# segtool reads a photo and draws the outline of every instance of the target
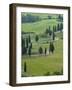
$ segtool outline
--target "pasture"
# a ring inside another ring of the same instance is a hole
[[[57,21],[58,15],[54,15],[50,14],[52,15],[49,14],[49,16],[53,17],[51,19],[47,19],[48,15],[48,14],[42,14],[44,15],[38,14],[33,14],[31,15],[39,16],[42,20],[34,22],[24,23],[21,24],[21,28],[22,32],[26,33],[25,32],[28,34],[23,34],[22,36],[24,39],[28,37],[28,35],[30,35],[32,46],[31,56],[27,55],[29,54],[22,55],[21,66],[21,75],[22,77],[29,76],[27,77],[34,76],[41,76],[56,75],[62,75],[63,73],[63,32],[59,31],[56,31],[55,34],[55,38],[56,39],[52,40],[52,34],[51,36],[47,34],[45,34],[46,29],[50,27],[50,30],[53,31],[53,27],[55,24],[56,28],[58,24],[62,23],[62,21],[58,21],[58,19]],[[46,48],[48,53],[49,50],[49,48],[50,42],[52,42],[55,48],[54,53],[49,53],[51,54],[47,53],[46,56],[44,52],[45,48]],[[41,46],[43,51],[42,54],[39,54],[38,50]],[[39,39],[38,41],[35,41],[35,36],[38,35]],[[23,13],[22,16],[25,15],[27,15]],[[24,65],[24,63],[26,63],[26,67]],[[25,69],[26,68],[26,71],[24,71],[24,67]],[[31,33],[32,32],[34,33]]]

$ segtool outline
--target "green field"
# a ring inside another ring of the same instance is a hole
[[[45,56],[30,56],[32,57],[25,56],[27,57],[23,56],[22,59],[22,72],[23,70],[23,65],[26,60],[27,64],[27,73],[29,76],[40,75],[38,76],[46,74],[48,72],[52,73],[51,74],[57,71],[61,71],[63,67],[62,68],[63,63],[63,59],[62,46],[62,40],[58,41],[55,42],[56,49],[54,53],[55,54],[52,54],[48,56],[49,55]],[[22,74],[23,76],[23,73]]]
[[[21,75],[22,77],[27,76],[38,76],[53,75],[62,75],[63,73],[63,38],[62,40],[63,36],[63,33],[61,32],[55,32],[56,38],[54,41],[52,41],[55,47],[55,50],[53,54],[49,54],[45,55],[44,52],[42,55],[38,54],[38,48],[41,46],[43,48],[43,52],[46,47],[48,51],[49,47],[49,42],[52,40],[48,37],[50,36],[42,37],[40,36],[43,35],[45,33],[46,27],[47,29],[50,25],[52,32],[53,30],[53,26],[55,25],[56,27],[58,23],[59,24],[63,22],[57,21],[56,17],[57,19],[58,15],[51,15],[52,19],[45,19],[45,21],[44,18],[47,18],[48,14],[33,14],[31,15],[36,15],[40,17],[42,20],[43,18],[43,20],[34,22],[32,23],[28,22],[30,23],[22,23],[21,28],[22,32],[28,32],[29,35],[30,35],[32,44],[32,54],[31,56],[27,55],[22,55],[21,66],[22,66],[21,69],[22,67],[21,71]],[[35,40],[36,39],[34,39],[36,34],[39,35],[39,39],[37,43]],[[25,65],[24,67],[24,63],[26,63],[26,72],[24,71]],[[26,36],[28,35],[23,35],[24,38],[28,37]],[[30,34],[29,33],[30,32],[34,32],[34,34]],[[27,14],[22,13],[22,16]],[[33,53],[37,53],[35,54],[33,56]]]

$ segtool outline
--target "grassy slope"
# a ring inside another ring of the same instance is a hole
[[[22,24],[22,31],[26,32],[30,32],[31,31],[37,33],[41,33],[45,32],[46,28],[48,28],[50,25],[52,30],[53,29],[53,25],[56,25],[61,22],[57,22],[54,18],[53,20],[44,20],[33,23],[26,23]]]
[[[46,74],[48,72],[52,73],[56,71],[61,71],[63,62],[63,58],[62,53],[63,55],[62,51],[62,47],[63,43],[62,45],[62,40],[58,41],[56,41],[55,44],[56,48],[54,49],[56,49],[54,54],[52,56],[52,54],[48,56],[37,56],[39,57],[34,56],[30,57],[32,58],[28,57],[23,57],[22,62],[22,67],[25,60],[27,63],[27,73],[29,76],[33,75],[37,75],[38,76]]]
[[[56,48],[55,49],[55,53],[53,55],[45,56],[37,56],[39,57],[34,56],[30,57],[32,58],[28,57],[23,57],[22,60],[22,69],[25,67],[23,65],[26,60],[27,63],[27,73],[29,76],[33,75],[37,75],[38,76],[46,74],[48,72],[53,73],[55,71],[60,71],[62,69],[63,61],[63,54],[62,50],[64,49],[62,49],[63,45],[62,47],[63,43],[62,40],[57,40],[59,41],[55,41],[55,43],[54,43]],[[45,32],[46,28],[48,28],[50,25],[52,30],[53,26],[54,25],[56,25],[61,22],[56,21],[56,19],[50,19],[52,20],[46,19],[48,20],[44,20],[33,23],[26,23],[22,24],[22,28],[21,26],[22,31],[27,32],[36,32],[34,33],[39,34]],[[38,46],[40,46],[34,43],[35,44],[33,48],[33,50],[36,50],[34,51],[38,50]],[[46,44],[42,44],[42,47],[47,47],[48,49],[48,45]],[[42,16],[41,14],[39,15],[43,18],[48,16],[42,14]],[[23,72],[22,73],[23,75]]]

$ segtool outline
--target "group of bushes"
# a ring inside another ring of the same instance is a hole
[[[50,36],[53,35],[54,32],[61,31],[63,30],[63,23],[58,23],[58,24],[53,26],[53,28],[50,26],[46,29],[45,34],[49,34]]]
[[[55,75],[63,75],[63,70],[59,71],[55,71],[51,73],[52,72],[48,72],[44,74],[44,76],[48,76]]]
[[[50,42],[49,47],[49,54],[52,53],[52,55],[55,49],[53,42]],[[42,47],[39,47],[39,54],[43,54],[44,53],[46,56],[48,49],[46,47],[44,51],[43,53],[43,49]]]
[[[22,55],[26,55],[28,52],[29,56],[31,54],[32,44],[30,34],[28,37],[24,38],[22,36],[22,42],[21,40],[22,45],[21,43],[22,47]]]

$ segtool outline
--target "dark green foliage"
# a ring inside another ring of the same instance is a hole
[[[49,29],[49,34],[51,37],[52,33],[50,25],[48,31]]]
[[[63,16],[59,14],[58,19],[58,21],[63,21]]]
[[[58,71],[57,71],[52,74],[54,75],[62,75],[64,74]]]
[[[22,55],[25,55],[27,52],[27,48],[25,46],[25,39],[24,38],[20,39],[22,40],[21,44],[22,42],[22,47],[21,50],[22,48],[21,52],[22,50]]]
[[[47,48],[45,48],[45,56],[47,53]]]
[[[31,46],[29,46],[28,53],[30,57],[31,55]]]
[[[28,54],[27,53],[27,49],[28,48],[24,47],[22,49],[22,55]]]
[[[51,37],[52,33],[50,26],[48,26],[50,27],[46,29],[45,34],[49,34]]]
[[[63,70],[59,71],[56,71],[52,73],[48,72],[44,74],[44,76],[48,76],[51,75],[49,76],[54,75],[63,75]]]
[[[42,54],[43,52],[43,50],[41,46],[39,49],[39,54]]]
[[[36,34],[35,41],[38,42],[39,38],[38,34],[37,36]]]
[[[35,22],[41,20],[39,16],[34,16],[30,14],[28,14],[24,16],[24,14],[21,19],[22,21],[22,23],[26,23]]]
[[[57,71],[53,72],[53,75],[63,75],[63,69],[59,70],[61,71]]]
[[[22,42],[22,47],[25,47],[25,39],[22,38],[21,40],[22,40],[21,44]]]
[[[49,32],[48,28],[47,30],[46,28],[45,34],[48,34]]]
[[[48,72],[44,74],[44,76],[48,76],[51,75],[50,72]]]
[[[24,64],[24,72],[27,72],[27,66],[25,61]]]
[[[56,32],[57,30],[56,24],[54,27],[53,25],[53,31]]]
[[[31,43],[31,39],[30,34],[28,38],[29,43]]]
[[[60,29],[60,24],[58,23],[57,28],[58,32]]]
[[[63,23],[57,25],[57,29],[58,31],[62,31],[63,29]]]
[[[63,23],[61,23],[60,26],[60,31],[64,30],[63,29]]]
[[[26,48],[28,48],[28,38],[26,38]]]
[[[53,40],[55,40],[55,33],[53,31]]]
[[[32,49],[32,41],[30,44],[30,48]]]
[[[54,49],[54,45],[51,41],[49,47],[49,54],[50,52],[53,53],[55,48]]]
[[[48,17],[48,19],[51,19],[52,18],[49,14]]]
[[[57,71],[52,74],[54,75],[60,75],[60,72]]]

